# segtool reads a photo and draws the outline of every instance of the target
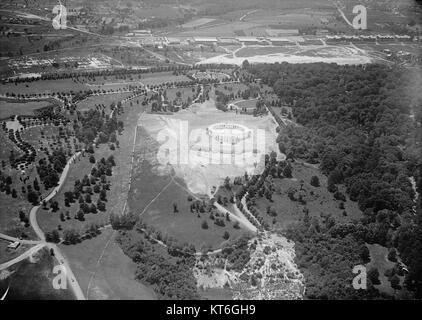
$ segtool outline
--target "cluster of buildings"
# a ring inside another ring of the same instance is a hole
[[[413,37],[408,35],[333,35],[317,36],[296,36],[274,37],[249,37],[245,36],[235,37],[169,37],[162,36],[158,37],[152,35],[151,30],[135,30],[125,35],[131,39],[135,39],[140,41],[146,45],[153,45],[161,47],[176,45],[202,45],[206,46],[229,45],[263,45],[283,46],[296,45],[318,45],[339,43],[346,42],[409,42],[421,41],[422,39],[417,37]]]
[[[387,34],[387,35],[378,34],[376,35],[329,35],[325,36],[326,43],[348,42],[352,41],[363,42],[395,42],[393,41],[406,42],[420,40],[408,35],[391,35]]]

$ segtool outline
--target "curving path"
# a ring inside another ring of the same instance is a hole
[[[75,296],[79,300],[85,300],[85,297],[73,273],[67,260],[61,252],[58,246],[52,243],[47,243],[45,239],[45,235],[39,226],[37,220],[36,215],[41,205],[37,205],[32,208],[30,212],[30,223],[38,237],[40,238],[43,243],[43,246],[47,246],[51,250],[54,252],[54,256],[60,264],[64,266],[66,271],[66,275],[69,283]],[[48,201],[54,197],[59,191],[63,185],[67,176],[70,166],[81,152],[76,152],[68,161],[60,177],[58,185],[51,192],[44,200]]]

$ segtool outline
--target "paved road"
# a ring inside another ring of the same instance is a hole
[[[6,269],[15,264],[19,262],[28,258],[46,246],[46,243],[40,243],[36,245],[17,257],[2,264],[0,264],[0,271]]]
[[[67,278],[76,298],[79,300],[85,300],[84,295],[73,273],[67,260],[63,255],[60,250],[58,246],[54,244],[45,242],[45,235],[39,226],[37,220],[36,215],[40,205],[33,207],[30,212],[30,223],[38,237],[39,237],[44,244],[46,246],[50,249],[54,250],[54,255],[58,262],[65,267]],[[60,177],[58,184],[52,191],[44,200],[48,201],[54,197],[60,190],[66,179],[70,166],[81,152],[78,152],[71,157],[68,161]]]
[[[16,242],[16,241],[21,243],[22,244],[31,244],[35,245],[41,243],[41,241],[33,240],[27,240],[21,239],[14,237],[9,236],[2,233],[0,233],[0,239],[4,239],[4,240],[12,242]]]

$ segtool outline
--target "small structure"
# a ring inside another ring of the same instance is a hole
[[[10,243],[7,247],[8,249],[12,249],[15,250],[20,246],[20,242],[18,241],[17,241]]]

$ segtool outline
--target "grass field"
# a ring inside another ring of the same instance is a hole
[[[0,119],[4,119],[8,118],[13,115],[29,115],[29,116],[33,115],[35,110],[51,105],[51,103],[47,101],[38,101],[18,102],[12,101],[0,100]]]
[[[268,47],[264,46],[258,47],[247,47],[243,48],[236,52],[236,56],[239,57],[247,57],[257,55],[263,55],[279,53],[283,53],[287,54],[295,52],[299,49],[298,48],[297,46],[293,44],[292,46],[274,47]]]
[[[26,213],[27,217],[32,206],[27,200],[22,197],[14,198],[4,193],[0,193],[0,232],[11,236],[18,237],[26,234],[26,238],[32,239],[36,239],[36,236],[33,230],[30,226],[26,227],[20,222],[19,215],[19,209]]]
[[[56,80],[49,80],[37,81],[25,83],[17,83],[16,85],[12,83],[8,83],[0,85],[0,94],[12,93],[19,94],[50,94],[60,92],[68,92],[72,91],[76,93],[81,90],[89,90],[90,88],[84,84],[76,82],[71,79],[58,79]]]
[[[168,82],[185,81],[189,81],[191,80],[187,77],[183,75],[174,75],[170,72],[162,72],[158,73],[149,73],[142,76],[141,82],[146,85],[156,85]]]
[[[106,113],[110,113],[110,105],[113,103],[117,103],[122,100],[132,95],[132,94],[133,93],[130,92],[126,93],[121,93],[104,95],[96,96],[91,96],[81,101],[77,104],[77,110],[83,112],[83,111],[87,111],[95,108],[96,105],[104,104]]]
[[[159,171],[154,163],[155,155],[158,148],[155,141],[150,140],[146,132],[141,129],[138,132],[137,140],[138,140],[134,165],[132,185],[130,191],[128,204],[131,211],[136,214],[140,214],[143,221],[159,230],[163,233],[173,237],[182,243],[186,242],[194,244],[198,250],[202,247],[208,247],[217,248],[225,241],[222,236],[225,230],[229,232],[231,240],[239,236],[243,233],[242,229],[233,229],[233,222],[227,222],[225,227],[216,226],[213,221],[209,219],[209,212],[201,213],[199,219],[196,213],[190,211],[191,202],[187,200],[190,195],[182,179],[172,178],[173,173],[171,168],[167,168],[168,172]],[[209,229],[201,229],[201,223],[207,221]],[[174,214],[173,205],[176,204],[178,212]]]
[[[294,223],[303,219],[304,215],[303,208],[308,208],[310,217],[315,216],[320,217],[330,215],[340,222],[346,222],[361,217],[362,214],[358,207],[357,203],[352,201],[346,196],[347,201],[344,202],[344,209],[339,209],[340,201],[334,199],[333,195],[327,191],[327,178],[319,172],[319,170],[310,166],[294,163],[293,166],[293,179],[274,179],[274,185],[276,190],[272,197],[272,202],[265,197],[257,198],[256,203],[257,208],[266,222],[272,227],[284,229]],[[291,201],[287,194],[289,189],[295,189],[297,193],[303,194],[306,204],[302,204],[298,201]],[[273,218],[266,213],[268,205],[274,208],[278,215],[274,217],[275,223],[273,225]],[[320,187],[314,187],[310,185],[310,180],[313,175],[318,176],[320,183]],[[302,192],[300,189],[301,179],[304,183]],[[344,187],[340,186],[339,190],[345,193]],[[343,211],[347,211],[347,216],[343,216]]]
[[[22,153],[18,147],[10,140],[3,130],[0,133],[0,147],[1,145],[0,152],[0,160],[5,160],[7,163],[9,158],[11,150],[13,150],[14,154],[18,155],[18,156],[22,154]]]
[[[188,87],[190,88],[178,88],[168,89],[166,90],[166,94],[167,100],[173,102],[176,98],[177,100],[177,92],[180,92],[181,94],[180,98],[181,102],[187,102],[187,101],[189,97],[193,100],[196,91],[195,89],[195,92],[192,92],[192,88]]]
[[[83,243],[70,246],[61,246],[61,248],[69,260],[72,270],[77,278],[85,297],[91,300],[110,299],[114,300],[127,299],[138,299],[145,300],[156,299],[155,295],[152,289],[135,280],[135,276],[136,264],[128,257],[124,254],[120,248],[114,241],[115,234],[110,227],[97,237],[84,241]]]

